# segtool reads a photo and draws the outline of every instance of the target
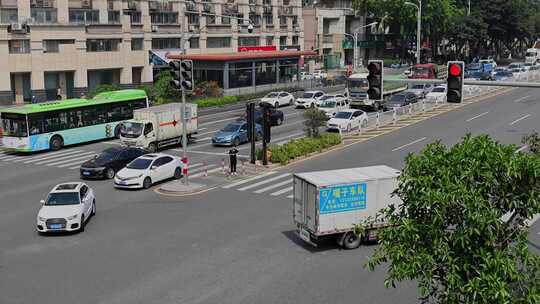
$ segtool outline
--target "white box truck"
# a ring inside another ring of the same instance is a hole
[[[525,57],[525,63],[529,63],[533,65],[540,63],[540,41],[536,41],[532,48],[527,49]]]
[[[171,103],[169,104],[134,110],[133,119],[123,122],[120,134],[120,139],[122,143],[128,146],[135,146],[143,148],[153,152],[165,146],[181,143],[182,133],[181,103]],[[197,104],[186,103],[185,117],[187,121],[187,133],[189,137],[197,133],[198,125]]]
[[[294,187],[293,200],[293,220],[296,227],[298,236],[315,247],[320,239],[330,236],[337,237],[338,244],[348,249],[358,248],[363,238],[370,241],[376,239],[376,229],[386,226],[385,222],[378,221],[367,232],[365,236],[359,237],[354,232],[354,226],[360,223],[368,217],[374,218],[380,210],[392,204],[398,204],[402,201],[397,197],[391,195],[398,185],[399,171],[387,166],[373,166],[369,167],[300,173],[294,174],[293,183]]]

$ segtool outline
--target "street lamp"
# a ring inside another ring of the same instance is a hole
[[[420,62],[420,51],[421,31],[421,18],[422,0],[418,0],[418,5],[414,3],[410,2],[406,2],[403,4],[413,6],[417,9],[417,32],[416,57],[416,61],[418,65]]]
[[[352,38],[354,43],[353,50],[353,70],[358,67],[358,58],[357,60],[358,54],[358,32],[353,33],[355,34],[343,33],[347,36],[353,37]],[[361,29],[363,28],[376,26],[379,23],[377,22],[373,22],[371,23],[360,27],[357,29]]]

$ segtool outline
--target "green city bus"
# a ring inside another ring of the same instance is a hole
[[[148,100],[145,91],[132,89],[101,93],[90,99],[72,99],[33,104],[15,107],[0,108],[0,147],[7,150],[22,152],[32,152],[44,150],[57,150],[65,146],[109,138],[117,137],[120,131],[120,122],[133,118],[133,110],[148,107]]]

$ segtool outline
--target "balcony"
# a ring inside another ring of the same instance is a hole
[[[57,9],[55,8],[31,8],[31,24],[52,24],[57,23]]]
[[[152,13],[152,11],[167,12],[171,12],[173,11],[172,2],[164,1],[150,1],[148,2],[149,6],[149,9]]]
[[[176,12],[163,12],[159,11],[161,12],[152,12],[150,13],[151,21],[152,24],[178,24],[178,13]]]
[[[120,11],[109,10],[108,13],[108,24],[120,24]]]
[[[140,11],[124,11],[124,15],[126,15],[130,16],[130,20],[131,24],[142,24],[142,20],[141,13]]]
[[[3,8],[3,6],[0,10],[0,23],[3,24],[17,23],[18,21],[18,13],[17,8]]]

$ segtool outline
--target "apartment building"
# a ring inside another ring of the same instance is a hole
[[[303,49],[302,21],[300,0],[242,0],[186,1],[172,0],[168,1],[128,0],[0,0],[0,103],[55,100],[59,92],[62,98],[78,97],[99,84],[118,83],[124,88],[152,82],[152,65],[150,59],[152,53],[180,52],[182,31],[187,54],[212,54],[237,52],[243,46],[273,46],[278,50]],[[254,30],[250,33],[247,26],[251,23]]]

